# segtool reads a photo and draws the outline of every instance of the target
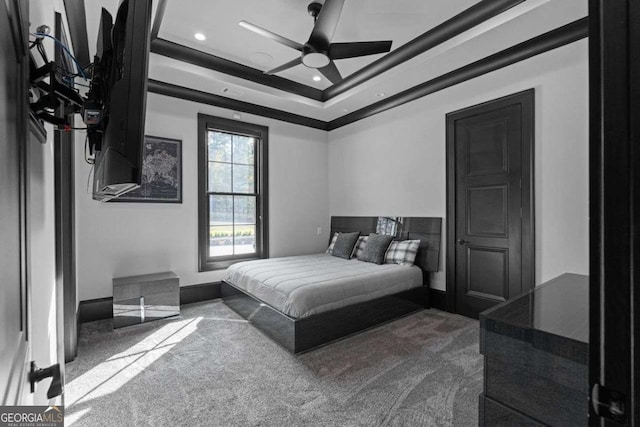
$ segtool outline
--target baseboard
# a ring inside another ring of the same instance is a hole
[[[112,297],[103,298],[83,301],[80,302],[78,310],[79,323],[84,323],[99,320],[109,319],[113,317],[113,301]],[[180,305],[220,298],[220,282],[209,283],[180,287]]]
[[[221,297],[220,282],[212,282],[214,283],[209,283],[180,287],[180,303],[181,305],[204,301],[219,298]]]
[[[84,323],[99,320],[111,318],[113,317],[113,310],[112,297],[108,297],[91,300],[80,301],[78,309],[80,323]]]
[[[66,347],[66,339],[65,342],[65,352],[64,350],[65,363],[72,362],[77,357],[78,340],[80,328],[80,314],[79,307],[76,307],[75,314],[75,321],[74,325],[75,327],[73,331],[74,335],[72,339],[73,344],[68,350]],[[67,333],[67,329],[65,324],[65,333]]]
[[[444,291],[431,288],[429,296],[430,304],[431,308],[434,308],[445,311],[449,311],[447,306],[446,297],[446,292]]]

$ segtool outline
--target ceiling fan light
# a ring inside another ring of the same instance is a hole
[[[322,68],[326,66],[330,63],[330,59],[326,54],[317,52],[312,52],[307,54],[302,57],[302,61],[304,65],[310,68]]]

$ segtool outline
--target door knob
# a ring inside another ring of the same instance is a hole
[[[469,243],[463,239],[460,239],[456,242],[460,245],[463,245],[467,243]]]

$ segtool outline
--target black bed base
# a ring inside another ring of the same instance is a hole
[[[299,319],[292,318],[278,311],[228,283],[223,281],[221,285],[221,292],[224,303],[275,341],[294,354],[303,352],[366,329],[398,318],[416,311],[429,307],[428,300],[428,287],[424,286],[373,300],[326,312]]]

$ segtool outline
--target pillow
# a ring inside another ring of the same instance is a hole
[[[414,264],[415,259],[420,244],[420,240],[406,240],[402,241],[392,241],[385,255],[385,264],[397,264],[410,266]]]
[[[362,253],[357,260],[379,264],[383,264],[386,252],[394,236],[386,235],[379,235],[372,232],[368,237],[366,245]]]
[[[325,253],[331,254],[335,245],[335,243],[339,233],[335,232],[333,236],[329,245]]]
[[[331,254],[334,256],[343,258],[350,259],[355,245],[358,239],[360,232],[353,232],[351,233],[338,233],[336,241]]]
[[[368,236],[360,236],[357,241],[353,251],[352,258],[358,258],[362,253],[364,249],[368,239]]]

